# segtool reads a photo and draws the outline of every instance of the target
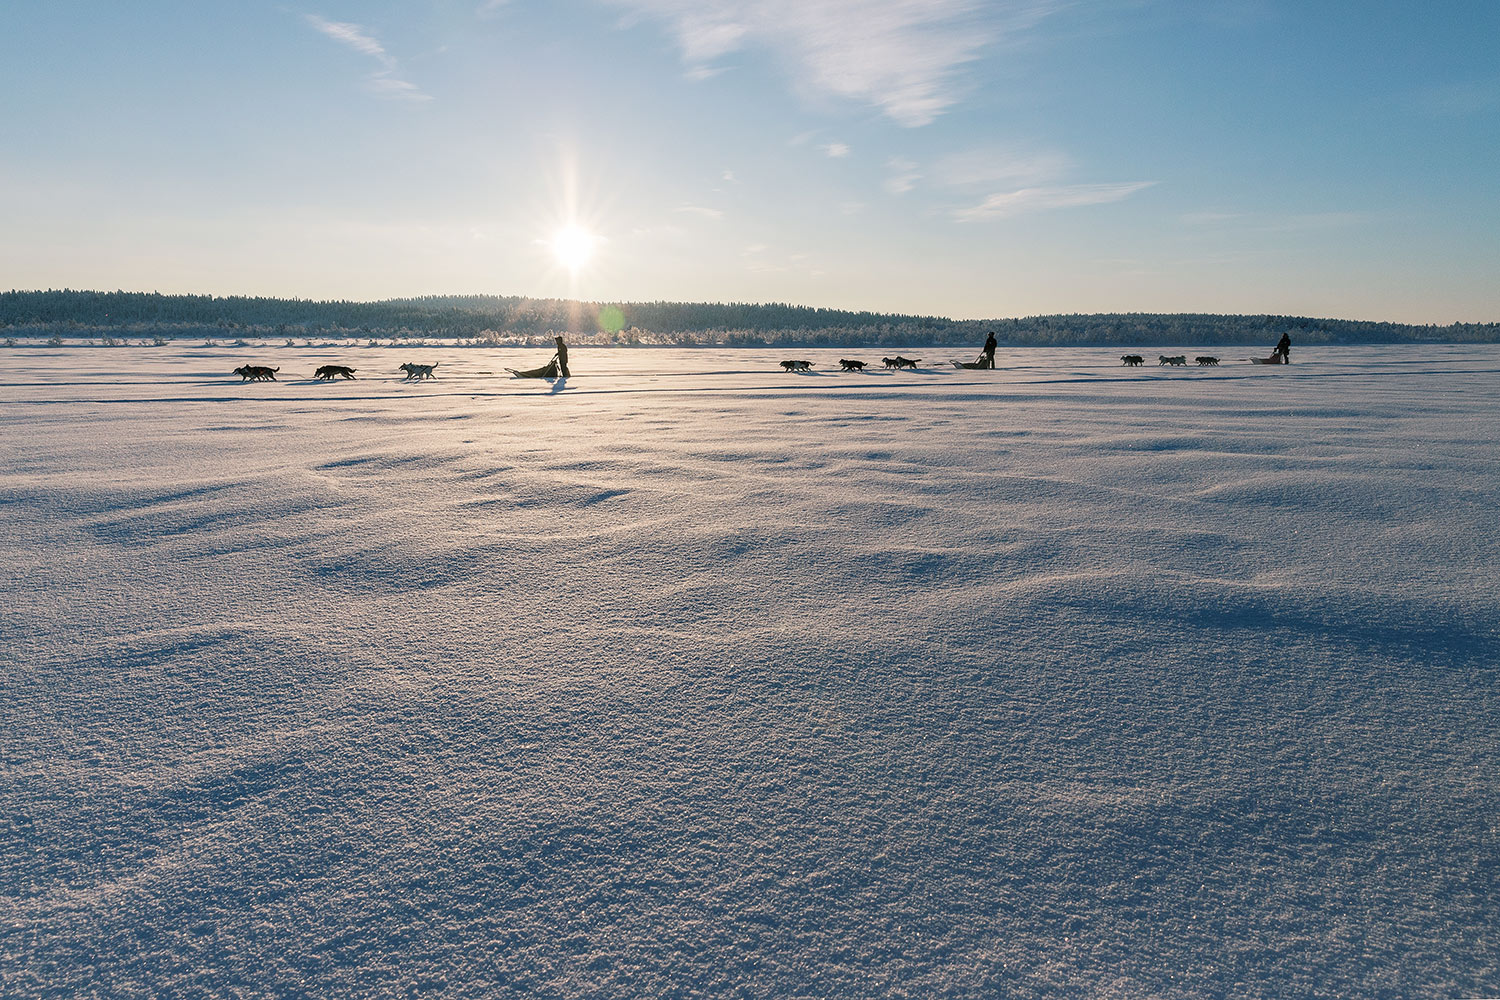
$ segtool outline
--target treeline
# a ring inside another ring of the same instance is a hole
[[[0,335],[7,337],[98,337],[125,336],[231,338],[444,338],[488,344],[534,343],[561,333],[581,343],[635,345],[837,346],[842,345],[976,345],[992,329],[1002,343],[1013,345],[1156,345],[1271,344],[1285,332],[1298,344],[1423,342],[1500,343],[1500,324],[1421,325],[1268,315],[1168,314],[1087,314],[975,320],[815,308],[782,304],[653,302],[610,303],[508,296],[433,296],[366,302],[64,290],[0,292]]]

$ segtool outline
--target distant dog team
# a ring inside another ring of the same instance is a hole
[[[276,375],[280,368],[246,364],[232,370],[245,382],[277,381]],[[313,377],[317,381],[354,380],[357,369],[348,366],[328,364],[317,368]],[[439,362],[428,364],[402,363],[398,370],[405,374],[402,381],[419,381],[435,379],[435,371]],[[921,361],[899,355],[892,357],[881,357],[881,363],[886,370],[916,369]],[[787,359],[779,362],[780,368],[789,373],[814,371],[814,362],[806,359]],[[1186,355],[1158,355],[1158,367],[1182,367],[1188,364]],[[843,372],[863,372],[869,365],[863,360],[841,358],[837,362]],[[1123,366],[1138,367],[1145,363],[1145,357],[1139,354],[1127,354],[1119,356]],[[1213,367],[1220,365],[1220,358],[1209,355],[1198,355],[1193,358],[1199,367]],[[978,363],[955,363],[954,367],[963,369],[981,367]],[[1250,359],[1267,364],[1262,358]]]
[[[233,369],[233,373],[241,376],[243,382],[277,381],[276,374],[281,369],[258,365],[244,365]],[[328,364],[318,367],[313,376],[314,380],[323,381],[331,381],[337,379],[354,380],[357,369],[348,366]],[[399,370],[405,372],[405,380],[435,379],[434,370],[439,363],[426,365],[407,363],[400,366]]]
[[[405,380],[416,381],[435,378],[434,370],[439,363],[423,364],[405,363],[399,366],[399,370],[406,372]]]
[[[913,360],[900,356],[892,358],[888,357],[882,358],[883,366],[888,369],[897,369],[906,368],[915,369],[919,363],[920,359]],[[810,360],[782,360],[778,363],[786,372],[804,372],[813,370],[813,364]],[[842,371],[849,372],[861,372],[867,367],[866,361],[850,359],[839,359],[838,363]]]

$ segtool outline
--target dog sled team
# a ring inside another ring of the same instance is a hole
[[[570,377],[568,350],[563,338],[555,337],[557,351],[546,364],[530,370],[504,369],[517,378],[557,379]],[[995,369],[995,355],[998,345],[994,333],[990,332],[976,360],[971,362],[954,360],[950,363],[957,369]],[[245,382],[275,381],[280,368],[246,364],[232,370]],[[435,370],[440,363],[429,364],[403,363],[398,370],[404,373],[403,381],[417,382],[436,379]],[[1246,359],[1257,364],[1289,364],[1291,342],[1288,334],[1284,332],[1269,357]],[[319,367],[314,374],[315,381],[354,380],[356,368],[331,364]],[[921,360],[898,356],[880,358],[885,369],[916,369]],[[788,373],[813,371],[814,362],[804,359],[787,359],[778,363]],[[1188,363],[1186,355],[1158,355],[1158,367],[1185,367]],[[864,360],[840,358],[838,364],[843,372],[860,372],[869,366]],[[1220,365],[1220,357],[1199,354],[1193,358],[1198,367],[1213,367]],[[1143,366],[1146,360],[1142,354],[1121,355],[1121,364],[1131,367]]]
[[[1164,355],[1158,355],[1158,366],[1187,366],[1187,360],[1185,355],[1168,356]],[[1198,366],[1218,366],[1220,358],[1213,356],[1196,356],[1194,360]],[[1125,366],[1139,366],[1143,364],[1145,359],[1140,355],[1122,355],[1121,360]]]
[[[242,382],[277,381],[276,375],[281,369],[255,365],[244,365],[233,370],[232,374],[241,375]],[[345,365],[322,365],[316,369],[313,378],[319,381],[330,381],[340,378],[353,381],[357,369]],[[402,364],[398,370],[406,373],[405,380],[418,380],[435,378],[434,371],[438,363],[428,365],[412,364]]]
[[[1289,364],[1291,342],[1288,334],[1284,332],[1269,357],[1263,358],[1258,357],[1246,359],[1256,364]],[[1158,355],[1158,366],[1187,366],[1187,360],[1185,355]],[[1122,365],[1135,367],[1143,365],[1145,361],[1144,356],[1136,354],[1121,355]],[[1201,355],[1193,359],[1198,366],[1218,366],[1221,360],[1215,356]]]
[[[958,369],[995,369],[995,352],[998,346],[994,333],[990,332],[977,359],[973,361],[952,360],[951,364]],[[1247,359],[1259,364],[1289,364],[1290,336],[1284,333],[1270,357]],[[916,368],[920,361],[898,356],[894,358],[881,358],[882,364],[886,369]],[[781,360],[780,365],[786,372],[805,372],[813,370],[813,362],[806,360]],[[1188,365],[1187,355],[1158,355],[1158,366],[1178,367]],[[844,372],[864,370],[868,365],[863,360],[840,359],[837,363]],[[1212,355],[1198,355],[1192,359],[1198,367],[1216,367],[1220,365],[1220,358]],[[1137,367],[1145,364],[1146,358],[1138,354],[1121,355],[1121,362],[1126,366]]]
[[[886,369],[915,369],[920,362],[920,359],[909,359],[898,355],[894,357],[885,357],[880,360]],[[813,362],[808,360],[785,360],[778,363],[786,372],[805,372],[813,370]],[[863,371],[868,365],[864,360],[840,359],[838,363],[842,371],[851,372]]]
[[[950,364],[959,369],[995,369],[995,352],[998,346],[993,331],[988,336],[978,358],[973,362],[953,360]],[[1289,364],[1290,338],[1284,332],[1270,357],[1247,359],[1259,364]],[[898,355],[894,358],[881,358],[886,369],[915,368],[920,360],[907,359]],[[813,370],[813,362],[806,360],[784,360],[779,363],[786,372],[804,372]],[[1187,355],[1158,355],[1158,366],[1188,366]],[[861,371],[867,367],[866,362],[860,360],[840,359],[838,363],[842,371]],[[1219,367],[1221,358],[1210,355],[1198,355],[1192,359],[1198,367]],[[1145,364],[1146,358],[1138,354],[1121,355],[1121,362],[1126,366],[1137,367]]]

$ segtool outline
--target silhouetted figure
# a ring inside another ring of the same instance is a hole
[[[998,345],[993,331],[990,331],[984,344],[982,352],[983,367],[991,370],[995,367],[994,357]]]
[[[1279,356],[1281,364],[1289,364],[1289,355],[1291,343],[1288,333],[1284,332],[1272,353]]]
[[[561,335],[555,338],[557,348],[556,359],[558,364],[560,377],[566,378],[570,376],[568,364],[568,349]]]

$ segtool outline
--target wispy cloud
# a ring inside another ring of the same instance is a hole
[[[314,29],[343,46],[375,60],[381,67],[366,77],[365,85],[370,92],[385,99],[413,101],[424,101],[432,99],[415,85],[403,78],[397,62],[380,42],[364,27],[355,23],[331,21],[314,14],[305,14],[305,19]]]
[[[937,162],[934,168],[935,179],[945,186],[961,189],[999,186],[1034,187],[1053,185],[1074,166],[1072,159],[1061,151],[1045,149],[984,148],[950,155]]]
[[[313,27],[330,38],[358,52],[374,57],[388,66],[392,65],[392,61],[383,46],[363,28],[357,24],[342,22],[332,22],[314,14],[306,14],[306,19]]]
[[[430,96],[421,91],[415,84],[395,76],[386,70],[371,74],[365,81],[366,88],[377,96],[389,99],[422,101],[431,100]]]
[[[746,245],[741,254],[747,272],[758,274],[782,274],[795,272],[812,277],[822,276],[824,271],[816,266],[811,256],[805,252],[787,252],[761,243]]]
[[[922,176],[916,162],[900,157],[894,157],[887,161],[887,166],[891,173],[883,183],[884,189],[889,193],[895,195],[904,194],[914,189],[917,182]]]
[[[744,260],[746,270],[752,273],[780,273],[785,272],[789,269],[785,264],[769,259],[767,255],[769,248],[766,244],[757,243],[748,245],[744,248],[741,255]]]
[[[932,168],[933,182],[958,194],[988,192],[978,203],[952,209],[951,216],[959,222],[974,222],[1058,209],[1118,202],[1153,185],[1153,181],[1116,183],[1068,184],[1068,174],[1075,172],[1073,159],[1061,151],[1050,149],[990,147],[953,154],[938,161]]]
[[[752,45],[770,49],[785,57],[795,73],[797,85],[815,93],[874,105],[899,124],[912,127],[928,124],[959,100],[959,71],[991,43],[1022,34],[1065,2],[1061,0],[802,0],[602,0],[607,3],[666,23],[676,38],[691,75],[704,73],[715,60]]]
[[[1335,211],[1299,213],[1199,211],[1180,215],[1180,222],[1192,228],[1245,233],[1301,233],[1344,228],[1363,225],[1373,220],[1369,213],[1350,211]]]
[[[688,204],[684,204],[674,210],[678,213],[685,214],[712,221],[717,221],[723,218],[724,214],[722,210],[709,207]]]
[[[850,152],[850,148],[847,144],[840,142],[831,142],[820,147],[827,156],[831,158],[844,158],[848,156]]]
[[[1184,225],[1196,227],[1216,226],[1236,221],[1245,217],[1243,213],[1215,211],[1199,211],[1182,214],[1179,219]]]
[[[1002,218],[1032,212],[1117,202],[1153,185],[1156,182],[1134,182],[1130,183],[1068,185],[1022,188],[1014,191],[991,194],[976,205],[955,210],[952,215],[958,221],[971,222]]]

